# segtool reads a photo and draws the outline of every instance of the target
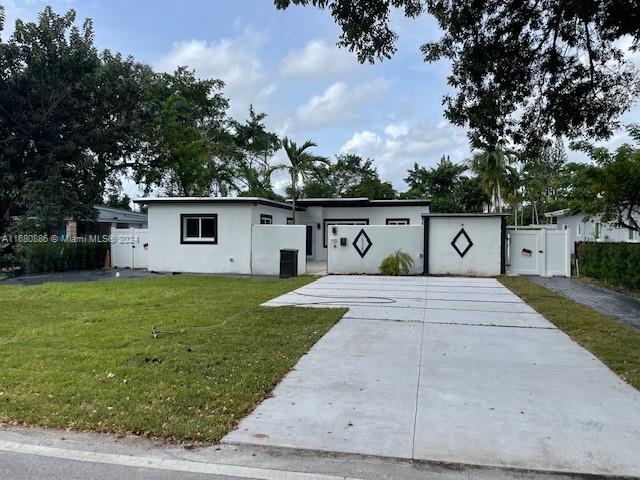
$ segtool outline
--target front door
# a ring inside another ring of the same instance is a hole
[[[313,240],[312,242],[313,236],[313,225],[306,225],[306,255],[309,256],[313,256]]]

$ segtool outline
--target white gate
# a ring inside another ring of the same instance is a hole
[[[148,229],[138,229],[130,228],[128,229],[112,229],[111,236],[112,236],[111,245],[111,264],[113,268],[119,268],[144,269],[148,267]]]
[[[541,229],[539,230],[512,230],[508,236],[509,247],[508,274],[571,277],[570,248],[569,230],[551,230]]]

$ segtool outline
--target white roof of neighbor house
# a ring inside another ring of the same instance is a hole
[[[567,215],[571,212],[569,208],[559,210],[545,213],[544,212],[544,216],[548,218],[559,217]]]
[[[132,201],[135,203],[141,204],[166,203],[208,203],[231,204],[246,204],[263,205],[290,210],[291,209],[291,205],[287,203],[260,197],[146,197],[144,198],[137,198]]]
[[[102,223],[110,223],[114,222],[129,223],[147,223],[148,219],[147,215],[142,213],[99,205],[93,207],[98,213],[97,222]]]

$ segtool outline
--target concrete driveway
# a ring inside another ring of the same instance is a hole
[[[347,306],[351,309],[340,322],[305,355],[268,398],[232,432],[222,442],[343,452],[452,463],[474,464],[551,471],[640,476],[640,393],[619,379],[598,360],[493,279],[416,277],[329,276],[271,301],[266,305]]]

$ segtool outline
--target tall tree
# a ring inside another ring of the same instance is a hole
[[[504,150],[498,147],[487,148],[483,151],[475,154],[468,162],[470,169],[479,177],[485,191],[491,200],[491,210],[502,212],[503,196],[507,177],[513,168],[510,165],[511,159],[508,153]]]
[[[87,19],[79,28],[73,9],[60,16],[47,6],[34,22],[17,21],[12,36],[5,42],[0,42],[0,228],[7,222],[11,213],[33,221],[31,227],[42,231],[53,230],[70,217],[80,220],[91,220],[94,216],[93,205],[100,202],[108,178],[114,170],[124,167],[126,159],[139,147],[139,128],[144,119],[143,110],[140,106],[144,90],[140,80],[150,74],[149,68],[106,51],[99,55],[95,47],[92,23]]]
[[[318,163],[330,164],[329,160],[325,157],[314,155],[309,150],[318,145],[308,139],[303,145],[299,146],[293,141],[286,137],[282,141],[282,146],[288,158],[290,165],[279,165],[278,168],[285,170],[289,173],[291,180],[292,204],[292,212],[293,224],[295,224],[296,218],[296,200],[298,192],[298,183],[307,179],[317,166]]]
[[[242,196],[260,196],[268,198],[278,198],[271,185],[271,175],[276,169],[269,163],[273,156],[281,147],[281,142],[276,134],[267,130],[263,120],[268,116],[264,113],[256,113],[252,106],[250,106],[248,119],[243,123],[232,121],[231,126],[235,145],[241,155],[236,172],[236,189]]]
[[[574,146],[589,154],[595,165],[581,165],[576,169],[572,194],[571,206],[573,210],[583,212],[588,216],[601,215],[602,222],[611,222],[617,226],[640,232],[640,125],[633,125],[626,128],[637,145],[624,144],[613,151],[609,151],[605,148],[593,146],[584,142]]]
[[[415,164],[413,168],[408,170],[408,175],[405,179],[409,187],[408,191],[402,195],[406,198],[428,198],[432,201],[430,209],[434,212],[447,213],[474,212],[481,211],[483,207],[488,201],[477,178],[469,178],[463,175],[468,166],[453,163],[448,157],[443,156],[435,167],[428,168]]]
[[[307,197],[328,197],[332,198],[365,197],[373,199],[393,199],[398,195],[390,182],[384,182],[380,180],[379,175],[371,159],[363,160],[360,156],[353,154],[341,154],[336,156],[336,161],[330,164],[320,164],[311,174],[303,186],[303,194]]]
[[[181,67],[175,73],[158,75],[149,90],[147,103],[153,114],[145,129],[146,148],[142,153],[143,161],[139,163],[135,177],[137,181],[144,184],[147,190],[157,187],[163,188],[166,193],[181,196],[209,196],[216,186],[224,196],[232,177],[231,165],[239,156],[233,144],[233,138],[226,128],[228,119],[226,113],[228,102],[221,91],[225,84],[219,80],[203,80],[196,78],[193,72]]]
[[[292,5],[312,5],[321,9],[328,9],[342,31],[339,44],[357,53],[361,62],[390,58],[395,51],[396,33],[391,29],[392,9],[401,8],[405,16],[414,18],[424,13],[432,14],[443,33],[438,41],[425,43],[421,48],[426,61],[449,60],[453,66],[447,83],[458,91],[454,96],[445,96],[446,116],[455,125],[468,125],[475,147],[481,142],[493,145],[506,140],[527,145],[530,150],[541,146],[545,136],[556,136],[606,138],[617,128],[619,116],[629,109],[639,90],[637,76],[631,62],[626,58],[617,41],[628,35],[635,50],[640,42],[640,23],[636,12],[640,11],[640,0],[601,1],[597,0],[498,0],[494,1],[408,0],[274,0],[277,8],[284,9]]]

